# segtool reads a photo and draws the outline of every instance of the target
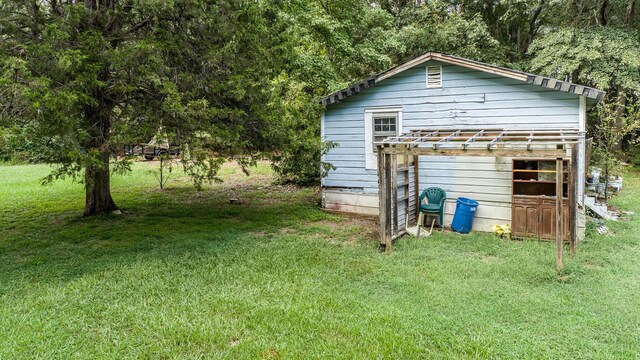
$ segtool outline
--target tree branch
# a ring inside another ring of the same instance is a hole
[[[538,28],[538,26],[537,21],[545,4],[545,0],[541,0],[539,5],[535,10],[531,19],[529,23],[529,32],[527,38],[527,42],[525,48],[523,52],[526,53],[526,52],[531,44],[532,44],[534,36],[536,35]]]

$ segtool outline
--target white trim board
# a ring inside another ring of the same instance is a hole
[[[580,140],[578,152],[578,187],[577,192],[579,203],[584,203],[584,197],[585,177],[586,169],[589,164],[585,164],[586,156],[586,145],[585,141],[586,121],[586,97],[580,95],[579,100],[579,129],[583,134]]]
[[[364,112],[364,128],[365,134],[364,138],[365,144],[364,143],[365,161],[365,169],[370,170],[377,170],[377,162],[373,147],[373,115],[380,113],[397,113],[398,125],[397,123],[398,134],[404,133],[402,115],[402,107],[387,107],[385,108],[367,108]]]

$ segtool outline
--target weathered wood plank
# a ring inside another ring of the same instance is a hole
[[[529,151],[525,149],[495,149],[491,150],[485,149],[469,149],[465,150],[461,149],[451,149],[413,148],[405,150],[390,148],[385,148],[383,151],[387,154],[394,154],[399,155],[403,154],[425,156],[475,156],[508,157],[544,158],[553,158],[560,156],[564,157],[566,152],[563,150],[552,149],[546,150],[535,150]]]
[[[419,157],[414,155],[413,154],[414,164],[414,190],[415,212],[415,217],[416,221],[417,221],[419,214],[419,197],[420,193],[419,176]]]
[[[573,146],[572,151],[570,165],[571,166],[570,170],[569,199],[569,217],[570,225],[569,223],[570,237],[570,254],[575,256],[577,237],[577,217],[578,173],[578,146]]]
[[[382,154],[378,154],[378,175],[379,183],[378,187],[379,191],[379,227],[380,243],[380,247],[386,247],[386,236],[387,222],[388,220],[386,212],[386,203],[387,199],[386,194],[386,181],[385,160],[386,156]]]
[[[561,272],[563,268],[563,229],[563,180],[563,157],[556,158],[556,268],[558,272]]]
[[[398,159],[397,155],[391,155],[391,194],[392,216],[392,237],[397,234],[399,229],[398,225],[398,176],[397,165]]]
[[[384,154],[385,159],[383,166],[384,166],[385,180],[384,188],[385,206],[384,210],[386,219],[385,224],[385,248],[386,252],[391,252],[392,248],[392,222],[391,218],[392,214],[391,199],[392,194],[391,193],[392,188],[391,177],[391,161],[392,155]]]
[[[404,156],[404,160],[403,167],[407,169],[404,173],[405,175],[404,181],[406,184],[406,190],[402,201],[406,204],[404,208],[405,212],[405,217],[404,230],[406,231],[409,222],[410,210],[410,181],[411,183],[409,165],[410,165],[409,156]]]

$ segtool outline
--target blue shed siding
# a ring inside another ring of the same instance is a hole
[[[364,114],[366,109],[392,107],[402,107],[403,131],[418,128],[443,128],[447,127],[466,128],[575,128],[579,128],[579,96],[551,90],[500,76],[434,61],[429,61],[380,82],[376,86],[336,104],[332,104],[325,110],[323,128],[324,140],[334,142],[339,145],[327,153],[323,159],[336,167],[323,180],[324,188],[349,188],[366,194],[377,195],[377,171],[365,169],[365,137]],[[451,200],[447,210],[450,214],[453,200],[459,196],[470,196],[500,209],[485,213],[488,218],[495,217],[499,220],[510,221],[511,181],[511,159],[503,158],[460,157],[456,158],[436,157],[425,157],[420,160],[420,187],[438,186],[446,189]],[[426,64],[440,64],[443,70],[443,86],[439,88],[426,88]]]

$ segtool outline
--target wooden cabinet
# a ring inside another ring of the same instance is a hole
[[[532,238],[554,240],[556,235],[556,215],[555,180],[556,176],[555,165],[555,160],[523,159],[514,159],[512,176],[513,181],[512,210],[512,236],[517,237],[527,237]],[[569,190],[567,165],[565,161],[562,177],[563,181],[563,226],[565,239],[569,238],[569,205],[568,198]]]
[[[522,196],[514,195],[512,206],[512,235],[515,237],[526,237],[553,240],[555,239],[556,219],[556,212],[555,199],[544,196]],[[569,233],[569,221],[568,200],[563,198],[563,219],[564,237],[568,239]]]

